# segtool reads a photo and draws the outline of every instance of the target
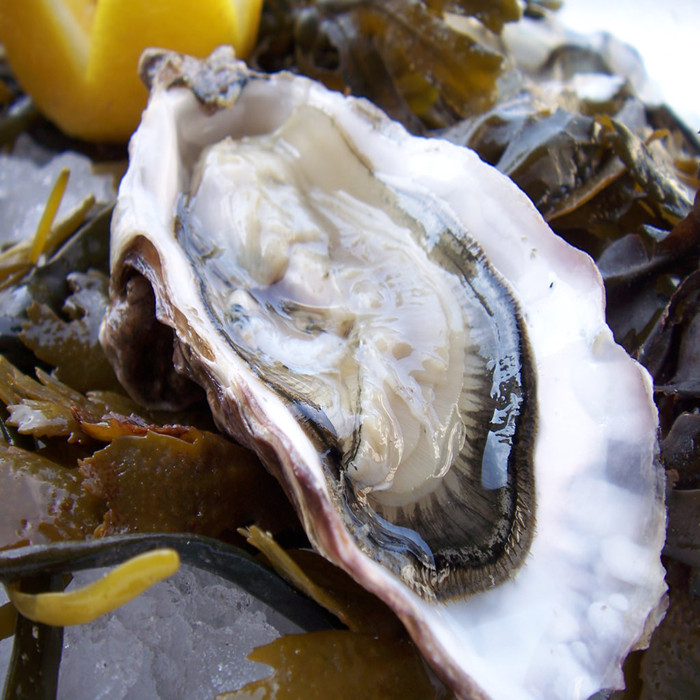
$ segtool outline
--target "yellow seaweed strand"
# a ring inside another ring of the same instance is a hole
[[[181,564],[177,550],[162,548],[133,557],[110,571],[100,579],[77,590],[66,592],[51,592],[36,594],[23,593],[13,585],[7,585],[8,597],[19,613],[32,621],[55,626],[64,626],[88,623],[100,616],[113,610],[135,598],[151,586],[176,572]]]
[[[66,188],[69,175],[69,168],[63,168],[58,175],[47,200],[45,207],[35,233],[30,251],[29,258],[30,264],[36,264],[40,256],[44,249],[53,222]]]
[[[95,195],[90,193],[62,218],[50,227],[45,244],[45,251],[47,255],[50,255],[77,230],[83,224],[88,213],[95,203]]]
[[[358,627],[348,615],[341,602],[332,595],[312,581],[295,561],[279,546],[270,533],[253,525],[248,528],[239,528],[238,532],[246,538],[249,544],[253,545],[266,556],[270,564],[276,572],[323,607],[333,614],[351,630],[357,631]]]

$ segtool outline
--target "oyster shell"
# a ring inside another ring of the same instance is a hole
[[[604,291],[593,261],[555,236],[520,190],[470,151],[439,140],[412,137],[366,101],[348,98],[293,74],[256,74],[222,48],[204,62],[172,54],[148,53],[141,65],[152,84],[151,100],[130,146],[130,161],[113,218],[111,304],[100,336],[123,384],[140,400],[153,406],[186,404],[203,387],[219,427],[257,452],[291,497],[313,546],[394,608],[431,665],[462,697],[586,697],[601,688],[622,687],[621,661],[656,620],[664,586],[660,559],[665,519],[656,441],[656,417],[649,376],[616,345],[604,321]]]

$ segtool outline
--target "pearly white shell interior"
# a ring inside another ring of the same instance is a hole
[[[131,164],[122,184],[113,222],[112,263],[115,272],[136,237],[149,239],[163,262],[159,313],[164,319],[185,318],[175,331],[186,344],[204,349],[202,362],[228,395],[236,397],[250,431],[279,455],[284,477],[300,509],[310,539],[320,551],[394,608],[431,664],[463,697],[526,698],[586,698],[599,689],[622,686],[621,662],[641,636],[665,589],[659,555],[664,541],[665,518],[656,452],[656,416],[648,374],[615,344],[604,320],[604,291],[593,261],[555,236],[522,192],[471,152],[441,141],[413,138],[364,101],[348,99],[305,79],[282,74],[249,82],[233,108],[208,114],[186,88],[156,89],[130,146]],[[359,550],[332,506],[317,453],[286,407],[228,350],[202,309],[195,280],[172,232],[178,194],[188,189],[194,160],[203,146],[229,136],[263,133],[280,125],[298,105],[311,105],[330,114],[356,144],[381,181],[439,198],[476,240],[517,299],[530,339],[537,378],[538,431],[535,449],[537,528],[529,555],[513,579],[493,589],[450,603],[427,603]]]

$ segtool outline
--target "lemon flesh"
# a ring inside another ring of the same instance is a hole
[[[18,81],[43,113],[68,135],[87,140],[118,142],[126,141],[137,126],[147,99],[147,91],[137,76],[138,59],[143,49],[153,46],[204,57],[221,44],[232,44],[238,56],[244,57],[252,50],[257,34],[262,0],[167,0],[21,0],[0,0],[0,37]]]

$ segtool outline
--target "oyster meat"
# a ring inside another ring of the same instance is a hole
[[[140,401],[151,406],[181,407],[205,393],[220,429],[256,451],[287,492],[314,547],[394,608],[430,664],[461,697],[574,698],[622,685],[621,662],[657,618],[664,587],[660,556],[665,526],[662,480],[657,460],[656,417],[648,374],[616,345],[604,321],[604,291],[593,261],[553,235],[524,194],[470,151],[443,141],[413,137],[366,101],[348,98],[298,75],[254,73],[223,47],[205,61],[152,51],[142,58],[142,72],[152,87],[151,100],[130,146],[130,161],[112,221],[111,302],[100,336],[122,383]]]

